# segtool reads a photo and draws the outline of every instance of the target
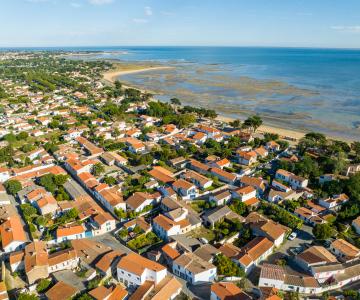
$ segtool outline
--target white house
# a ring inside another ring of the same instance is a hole
[[[142,192],[136,192],[126,200],[126,204],[128,208],[136,212],[140,212],[144,210],[145,207],[151,205],[154,201],[153,197],[150,194]]]
[[[1,240],[3,251],[7,253],[23,249],[27,240],[24,229],[19,216],[15,215],[8,218],[5,222],[0,225],[0,230]]]
[[[282,169],[278,169],[275,175],[275,178],[289,183],[292,187],[294,189],[302,189],[307,187],[308,183],[308,179],[298,176],[292,173]]]
[[[184,254],[175,259],[173,263],[172,269],[174,274],[178,276],[192,284],[199,284],[208,282],[212,282],[217,276],[217,270],[215,266],[207,261],[204,260],[192,253],[184,253]]]
[[[114,218],[108,213],[104,212],[106,213],[100,213],[91,218],[93,219],[92,220],[93,230],[92,229],[93,236],[104,234],[113,230],[116,228],[116,222]]]
[[[222,190],[218,192],[209,196],[209,201],[215,202],[217,206],[219,206],[224,205],[228,203],[232,197],[232,196],[229,190]]]
[[[255,188],[251,186],[245,186],[247,187],[242,187],[235,190],[231,191],[232,197],[235,198],[239,199],[243,202],[247,202],[246,201],[256,197],[257,192]]]
[[[159,283],[166,277],[167,273],[166,267],[162,265],[150,260],[143,257],[135,253],[132,252],[127,255],[121,258],[117,266],[117,279],[127,287],[134,287],[139,286],[145,283],[145,281],[149,281],[154,282],[155,285]]]
[[[269,264],[263,264],[261,268],[260,276],[258,286],[261,287],[265,287],[274,288],[285,291],[289,291],[307,294],[318,294],[323,292],[322,288],[314,277],[305,274],[295,273],[291,274],[282,266],[275,265]]]
[[[180,179],[173,182],[172,187],[176,193],[177,192],[184,200],[193,199],[197,196],[197,190],[194,184],[191,183],[183,179]]]
[[[8,169],[3,167],[0,167],[0,182],[2,183],[6,181],[10,178],[10,173]]]
[[[187,170],[187,171],[181,174],[180,177],[189,181],[196,185],[198,188],[202,189],[206,189],[212,186],[213,182],[213,180],[208,178],[207,177],[196,172],[191,170]]]
[[[345,194],[341,194],[337,195],[334,195],[333,197],[325,199],[319,199],[319,205],[320,205],[329,210],[337,210],[341,208],[341,206],[349,201],[349,197]]]
[[[237,158],[239,163],[243,165],[247,165],[248,166],[253,164],[257,162],[257,158],[258,156],[256,152],[254,151],[248,151],[238,150],[236,153]]]
[[[81,225],[73,225],[71,226],[63,227],[59,227],[56,231],[56,235],[57,241],[58,243],[69,240],[80,239],[85,238],[85,230],[83,226]]]
[[[337,239],[331,243],[330,247],[330,251],[340,259],[344,261],[349,260],[351,260],[360,256],[360,249],[359,249],[350,243],[343,239]]]
[[[157,216],[157,217],[153,219],[153,227],[154,231],[160,238],[164,240],[168,240],[170,236],[173,236],[186,233],[190,231],[192,227],[188,220],[184,218],[185,212],[183,208],[180,208],[173,211],[166,213],[174,215],[180,214],[181,221],[176,221],[168,217],[161,214]]]

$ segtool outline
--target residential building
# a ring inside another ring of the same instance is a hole
[[[308,179],[298,176],[292,173],[282,169],[278,169],[275,175],[275,178],[281,180],[290,184],[293,189],[303,189],[307,187],[308,183]]]
[[[20,217],[16,215],[11,216],[4,222],[0,226],[0,231],[2,247],[4,252],[9,253],[15,251],[20,250],[24,248],[27,241],[26,235]]]
[[[175,259],[173,263],[172,269],[174,274],[178,276],[192,284],[198,284],[207,282],[211,282],[217,277],[216,267],[212,264],[204,260],[192,253],[184,253],[184,254]]]
[[[133,253],[130,253],[125,256],[121,258],[117,266],[117,280],[129,287],[134,286],[139,286],[145,283],[145,281],[150,281],[156,284],[160,283],[164,279],[167,274],[166,267],[162,266],[162,265],[145,258],[137,254]]]
[[[229,300],[233,299],[242,300],[251,300],[252,298],[240,289],[238,286],[231,282],[217,282],[219,283],[214,283],[211,285],[211,289],[210,300]]]
[[[353,245],[343,239],[337,239],[331,243],[330,247],[330,251],[340,259],[344,261],[346,261],[354,259],[360,256],[360,249],[359,249]]]

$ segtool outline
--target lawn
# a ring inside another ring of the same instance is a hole
[[[197,212],[197,213],[201,213],[205,208],[204,206],[205,206],[206,201],[204,200],[193,200],[190,204],[193,210]]]
[[[191,237],[196,238],[204,238],[210,242],[214,240],[215,239],[215,235],[213,231],[204,227],[200,227],[200,228],[194,230],[190,233]]]

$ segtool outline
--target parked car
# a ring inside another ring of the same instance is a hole
[[[295,231],[293,232],[288,236],[288,240],[293,240],[297,237],[297,233]]]

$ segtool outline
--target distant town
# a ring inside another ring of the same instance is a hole
[[[220,118],[216,111],[202,107],[182,105],[182,99],[173,98],[161,103],[154,94],[122,84],[121,79],[109,81],[103,75],[114,70],[114,62],[103,60],[85,60],[69,58],[71,53],[56,51],[0,51],[0,214],[1,266],[0,299],[101,300],[156,300],[209,299],[213,300],[258,299],[264,300],[293,299],[360,299],[360,141],[349,143],[329,138],[321,133],[309,132],[300,138],[259,130],[264,121],[257,115],[226,121]]]

